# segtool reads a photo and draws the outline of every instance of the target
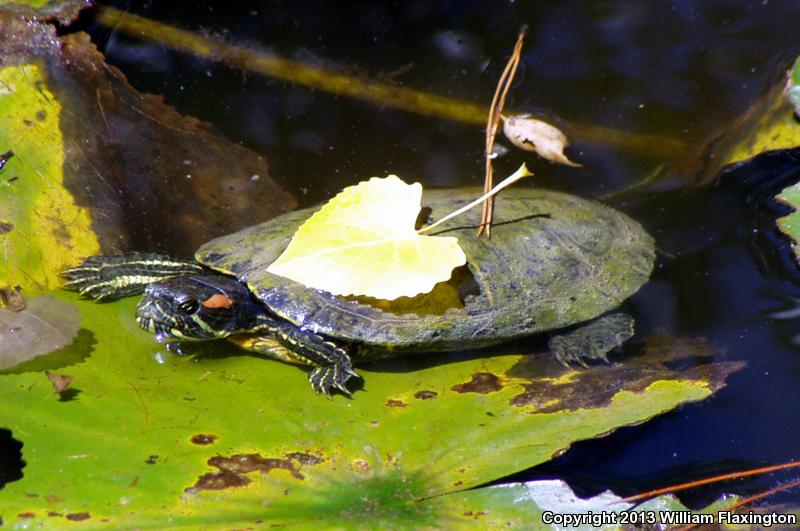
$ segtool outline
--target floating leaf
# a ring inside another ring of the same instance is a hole
[[[71,343],[79,330],[81,318],[77,310],[72,304],[55,299],[49,295],[28,299],[26,308],[18,312],[7,309],[0,309],[0,369],[7,369],[38,356],[52,352]]]
[[[66,394],[70,389],[72,378],[71,376],[64,374],[57,374],[45,371],[46,376],[53,386],[55,392],[62,395]]]
[[[784,189],[776,197],[776,199],[792,207],[794,211],[785,216],[778,218],[777,222],[778,228],[792,240],[792,249],[796,259],[800,262],[800,255],[798,252],[797,242],[800,241],[800,211],[797,210],[800,205],[800,183],[796,183]]]
[[[90,6],[91,0],[0,0],[0,16],[10,16],[28,19],[41,20],[58,20],[62,25],[66,25],[76,18],[81,10]]]
[[[0,154],[13,151],[0,175],[0,243],[7,241],[0,263],[0,284],[44,288],[61,283],[55,272],[93,254],[156,250],[186,257],[210,237],[227,233],[293,209],[297,202],[271,179],[267,159],[216,132],[210,125],[180,114],[156,96],[143,94],[131,87],[118,69],[108,66],[87,35],[79,32],[59,37],[54,26],[0,15],[0,70],[15,83],[0,84]],[[52,198],[53,208],[44,208],[38,198]],[[21,246],[30,227],[35,227],[27,247]],[[94,239],[93,246],[85,245],[85,239]],[[13,226],[4,233],[5,221]]]
[[[479,511],[490,512],[489,519],[531,517],[531,505],[497,503],[493,495],[484,496],[468,490],[548,460],[578,440],[601,436],[618,427],[638,423],[688,401],[701,400],[720,388],[737,363],[715,362],[704,342],[652,337],[637,355],[587,370],[565,370],[549,352],[526,351],[523,344],[488,356],[467,358],[446,354],[388,360],[359,368],[367,387],[351,399],[320,400],[308,387],[304,369],[243,354],[227,342],[212,344],[194,356],[172,356],[134,323],[135,298],[99,305],[62,292],[57,297],[78,307],[95,342],[86,360],[61,371],[80,383],[80,399],[59,401],[40,371],[0,375],[0,425],[23,443],[24,477],[0,488],[0,506],[6,527],[62,527],[79,518],[84,525],[139,528],[171,526],[195,529],[284,526],[289,528],[360,527],[366,520],[375,528],[449,528],[452,521],[470,523]],[[87,348],[76,344],[64,350]]]
[[[0,219],[5,258],[0,263],[0,284],[17,285],[31,289],[42,289],[58,286],[60,282],[59,272],[85,256],[96,254],[101,249],[91,227],[91,217],[87,208],[78,205],[65,187],[63,170],[64,156],[63,138],[59,124],[62,108],[55,96],[47,87],[42,69],[35,64],[0,67],[0,151],[13,150],[14,156],[8,160],[3,171],[6,186],[0,186]]]
[[[310,217],[297,231],[284,252],[267,271],[337,295],[364,295],[387,300],[429,292],[435,284],[450,278],[453,269],[465,263],[466,258],[455,237],[436,237],[420,235],[414,227],[421,208],[422,186],[418,183],[409,185],[393,174],[385,178],[374,178],[346,188]]]
[[[536,152],[540,156],[550,161],[579,168],[581,165],[570,161],[563,152],[569,144],[567,137],[561,130],[550,124],[527,115],[507,116],[502,127],[505,135],[514,145],[523,150]]]
[[[702,156],[694,163],[702,170],[704,182],[710,182],[716,179],[722,166],[744,162],[764,152],[793,148],[800,145],[800,126],[795,114],[800,95],[800,57],[787,73],[785,80],[770,87],[760,99],[754,103],[721,133],[714,134],[701,149]]]

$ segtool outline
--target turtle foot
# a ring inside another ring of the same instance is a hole
[[[312,387],[317,394],[323,394],[330,399],[334,391],[338,391],[350,397],[351,392],[346,386],[347,381],[352,377],[359,377],[349,365],[329,365],[316,367],[311,370],[308,376],[309,381]]]
[[[558,361],[568,369],[573,363],[577,363],[586,368],[588,367],[587,361],[599,359],[608,363],[608,352],[621,345],[634,335],[634,321],[632,317],[623,313],[616,313],[602,317],[568,333],[552,337],[548,345]]]

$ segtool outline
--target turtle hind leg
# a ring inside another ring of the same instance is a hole
[[[558,361],[567,368],[574,362],[587,368],[587,360],[599,359],[608,363],[608,352],[621,345],[634,335],[634,321],[632,317],[623,313],[615,313],[600,318],[590,322],[570,332],[552,337],[548,345]]]
[[[206,269],[196,262],[190,261],[175,260],[163,255],[151,253],[130,253],[122,256],[92,256],[84,260],[80,265],[63,271],[62,275],[66,280],[64,288],[79,292],[83,296],[100,301],[107,301],[141,293],[148,284],[162,280],[179,276],[202,273]]]

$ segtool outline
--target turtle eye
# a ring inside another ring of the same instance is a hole
[[[190,299],[183,302],[178,305],[178,310],[184,313],[188,314],[192,314],[196,312],[199,308],[199,302],[195,299]]]

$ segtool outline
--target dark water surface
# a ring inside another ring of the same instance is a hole
[[[721,0],[692,1],[432,2],[181,2],[154,0],[146,2],[114,2],[115,6],[189,30],[298,60],[416,89],[487,104],[522,23],[531,26],[522,66],[508,103],[513,108],[547,113],[562,119],[679,139],[687,147],[668,160],[588,142],[572,145],[570,155],[585,166],[581,169],[558,167],[524,156],[537,175],[535,184],[594,197],[625,188],[657,170],[662,163],[684,162],[710,136],[726,127],[763,93],[799,51],[800,2]],[[555,461],[514,476],[518,480],[562,476],[584,495],[611,488],[624,495],[707,475],[796,459],[800,453],[800,317],[773,318],[774,313],[800,307],[800,286],[785,243],[770,227],[777,208],[764,203],[763,195],[800,176],[799,163],[791,153],[765,158],[703,189],[688,186],[696,180],[692,173],[668,170],[655,182],[609,201],[645,224],[662,252],[654,278],[631,302],[642,334],[659,333],[708,339],[721,359],[748,361],[748,367],[731,377],[727,388],[702,403],[688,405],[640,426],[621,429],[604,439],[579,443]],[[373,175],[395,173],[432,187],[482,183],[482,127],[422,116],[304,88],[180,53],[83,21],[109,62],[122,69],[136,89],[161,95],[179,111],[212,123],[229,137],[267,156],[275,179],[307,205],[326,199],[343,187]],[[797,474],[732,483],[688,495],[689,502],[706,502],[719,490],[755,494]],[[497,164],[501,175],[524,159],[514,151]],[[800,495],[787,493],[773,500],[800,502]]]

